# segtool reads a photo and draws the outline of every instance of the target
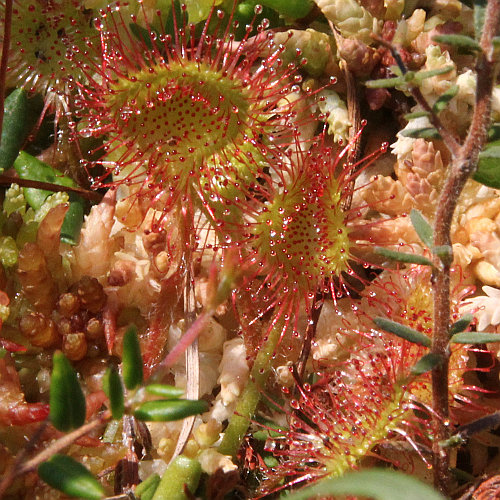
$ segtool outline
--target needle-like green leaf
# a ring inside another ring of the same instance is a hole
[[[61,431],[67,431],[82,426],[85,420],[86,410],[86,405],[85,398],[75,371],[63,353],[57,351],[53,357],[53,367],[50,388],[50,399],[49,403],[50,411],[49,416],[51,421],[55,428]]]
[[[143,382],[143,363],[139,341],[137,335],[137,328],[132,324],[125,333],[123,341],[123,352],[122,356],[123,378],[125,387],[130,390],[135,388]]]
[[[386,331],[394,334],[400,337],[413,343],[421,345],[426,347],[430,347],[431,341],[429,337],[422,333],[409,327],[393,321],[389,320],[385,318],[378,317],[374,319],[375,324],[380,328]]]
[[[98,500],[104,497],[104,488],[90,472],[89,470],[80,463],[68,456],[56,454],[49,460],[41,464],[38,469],[38,473],[41,479],[51,486],[67,495],[88,500]]]
[[[171,421],[180,420],[190,416],[200,414],[208,410],[208,403],[203,400],[169,399],[171,400],[158,400],[145,402],[134,412],[134,416],[140,420],[151,421]]]

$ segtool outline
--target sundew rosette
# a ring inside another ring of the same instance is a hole
[[[284,389],[290,408],[287,412],[288,430],[279,431],[279,437],[269,440],[266,447],[278,460],[278,466],[268,470],[262,489],[263,494],[274,491],[285,477],[289,482],[286,486],[314,481],[324,477],[339,477],[349,470],[373,465],[374,460],[388,461],[402,470],[413,470],[421,462],[429,468],[428,454],[432,440],[431,418],[432,414],[432,398],[430,372],[420,373],[413,370],[417,362],[429,352],[429,348],[409,342],[390,333],[378,330],[372,320],[378,316],[387,317],[431,337],[433,326],[430,269],[422,266],[414,266],[404,271],[386,271],[364,290],[364,299],[343,299],[335,307],[323,307],[324,315],[318,323],[317,337],[311,350],[316,383],[308,384],[296,379],[295,396],[289,388]],[[482,410],[476,397],[479,389],[466,381],[468,372],[476,370],[470,360],[470,346],[454,344],[450,360],[450,425],[459,425]],[[470,288],[457,284],[452,295],[452,318],[458,320],[460,306],[471,292]]]
[[[247,220],[243,226],[226,224],[226,228],[231,235],[232,243],[243,247],[242,241],[247,241],[247,249],[242,248],[241,252],[243,264],[250,269],[245,278],[245,286],[240,294],[247,319],[252,323],[273,309],[275,318],[283,318],[283,332],[290,324],[295,331],[302,311],[310,315],[313,302],[318,294],[337,298],[352,292],[351,278],[361,284],[365,278],[355,271],[355,263],[368,265],[357,256],[359,249],[370,243],[360,242],[359,237],[371,223],[363,218],[360,206],[348,206],[356,187],[355,183],[359,173],[385,151],[385,145],[353,166],[344,161],[350,149],[350,143],[341,151],[327,144],[323,132],[306,150],[297,138],[297,144],[274,165],[267,182],[259,185],[252,197],[248,197],[239,205]],[[259,305],[256,310],[246,307],[247,303]]]
[[[99,41],[98,34],[93,25],[92,11],[84,9],[81,2],[74,0],[32,0],[26,1],[14,0],[12,11],[11,38],[7,72],[7,81],[9,85],[23,88],[30,92],[36,92],[44,95],[46,108],[54,107],[56,112],[67,111],[70,105],[68,100],[73,86],[67,81],[70,76],[73,81],[82,82],[85,76],[83,70],[77,65],[81,57],[90,58],[96,49],[92,45],[94,41]],[[5,0],[0,2],[0,16],[5,19]],[[4,33],[2,25],[0,37],[3,42]]]
[[[149,26],[147,30],[137,27],[135,16],[125,16],[118,5],[101,11],[98,26],[101,37],[102,52],[99,64],[88,62],[84,66],[89,82],[80,85],[79,111],[81,134],[105,137],[99,164],[105,166],[105,174],[95,178],[94,186],[111,185],[128,185],[132,202],[149,200],[149,207],[165,212],[181,199],[187,204],[197,200],[215,165],[223,169],[228,176],[241,181],[241,191],[246,193],[246,169],[255,178],[264,167],[253,158],[264,156],[267,163],[272,161],[280,144],[289,142],[298,108],[305,105],[305,99],[288,99],[296,90],[300,77],[293,66],[283,68],[280,57],[285,47],[275,45],[272,37],[265,34],[266,20],[262,21],[256,37],[249,37],[251,25],[242,41],[234,40],[232,15],[213,8],[204,26],[187,25],[183,7],[181,14],[173,14],[173,33],[159,32]],[[233,166],[241,154],[245,156],[244,168]],[[154,25],[165,25],[165,14],[157,11],[160,21]],[[210,206],[210,197],[203,196],[206,205]],[[268,140],[271,133],[275,140]]]

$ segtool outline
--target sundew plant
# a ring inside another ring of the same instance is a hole
[[[153,500],[370,497],[387,500],[404,498],[493,498],[498,496],[499,359],[500,235],[500,0],[184,0],[29,0],[0,0],[0,451],[0,499],[104,498]]]

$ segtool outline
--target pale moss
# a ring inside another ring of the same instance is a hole
[[[5,193],[5,197],[3,205],[3,209],[7,216],[8,216],[15,212],[19,212],[22,216],[26,211],[26,201],[24,197],[23,190],[20,186],[16,184],[12,184]]]
[[[69,203],[69,197],[67,193],[63,192],[56,192],[48,197],[39,209],[35,211],[31,208],[27,209],[23,216],[23,223],[18,232],[16,238],[16,243],[19,249],[26,243],[35,241],[38,229],[40,223],[52,208],[62,203]]]
[[[439,69],[447,67],[451,68],[450,72],[424,79],[421,84],[420,88],[424,96],[429,100],[431,104],[442,94],[452,86],[456,78],[456,66],[450,57],[449,51],[442,51],[438,45],[429,45],[426,49],[425,53],[427,57],[424,70],[426,71]]]
[[[371,34],[378,32],[378,21],[364,8],[359,3],[354,0],[315,0],[315,2],[325,16],[339,31],[344,38],[355,38],[367,44],[374,43]]]
[[[285,47],[282,58],[285,64],[292,62],[299,63],[303,60],[307,61],[302,67],[312,76],[319,77],[324,71],[329,59],[334,52],[335,45],[331,37],[324,33],[319,32],[313,29],[305,30],[290,30],[287,32],[277,32],[274,37],[275,44],[283,44]]]
[[[18,256],[18,248],[14,239],[10,236],[2,236],[0,239],[0,260],[3,266],[6,268],[12,267],[17,264]]]
[[[10,312],[10,310],[9,306],[7,306],[0,304],[0,320],[3,322],[7,320],[9,316]]]
[[[34,220],[38,223],[42,221],[51,209],[63,203],[69,203],[69,197],[67,193],[63,192],[56,192],[48,197],[39,209],[35,213]]]
[[[349,129],[352,125],[349,119],[347,106],[337,93],[332,90],[324,90],[319,94],[318,105],[319,108],[322,113],[328,113],[326,120],[328,124],[328,133],[334,136],[334,142],[345,141],[348,139]]]

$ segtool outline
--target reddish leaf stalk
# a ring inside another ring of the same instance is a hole
[[[451,245],[450,231],[453,215],[461,192],[467,180],[477,167],[478,156],[487,139],[487,129],[490,122],[491,110],[491,97],[496,71],[495,62],[493,58],[492,40],[500,23],[500,0],[489,0],[480,44],[483,52],[478,55],[476,67],[477,75],[476,105],[467,137],[451,164],[437,207],[434,230],[434,246]],[[442,358],[443,362],[433,370],[432,376],[434,417],[433,418],[433,460],[435,485],[443,494],[448,495],[450,486],[450,458],[447,449],[440,446],[439,442],[450,438],[449,417],[448,370],[450,352],[448,347],[450,322],[450,269],[452,262],[452,255],[448,258],[438,262],[434,277],[433,291],[434,295],[434,331],[431,351]]]
[[[2,49],[2,54],[0,62],[0,145],[1,143],[1,132],[3,128],[4,104],[6,85],[6,77],[11,34],[13,0],[6,0],[5,3],[4,31]]]

